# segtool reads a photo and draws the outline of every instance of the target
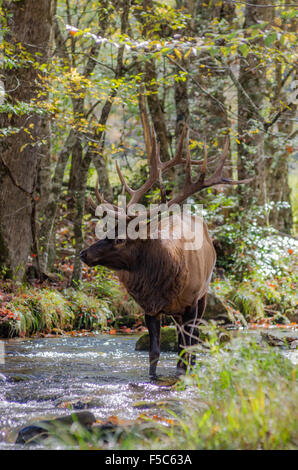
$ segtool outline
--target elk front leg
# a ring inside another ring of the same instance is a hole
[[[160,337],[161,319],[161,315],[153,316],[145,314],[145,320],[149,333],[150,342],[149,357],[149,375],[152,377],[156,377],[156,369],[157,365],[160,355]]]

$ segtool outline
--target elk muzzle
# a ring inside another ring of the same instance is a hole
[[[88,265],[89,266],[95,266],[99,264],[101,264],[101,262],[105,257],[109,255],[109,254],[112,249],[112,241],[107,239],[102,239],[104,240],[100,240],[86,249],[81,252],[80,255],[81,261]]]

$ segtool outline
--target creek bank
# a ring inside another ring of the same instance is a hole
[[[5,338],[31,336],[37,334],[54,334],[58,335],[75,330],[103,330],[114,317],[110,304],[107,299],[99,299],[80,291],[70,288],[66,289],[62,292],[48,288],[20,288],[19,291],[4,295],[0,293],[0,337]]]
[[[76,331],[84,332],[89,331],[110,331],[110,334],[127,334],[144,331],[144,316],[142,310],[120,285],[103,280],[101,286],[96,289],[86,284],[80,291],[69,287],[62,289],[56,289],[52,287],[29,287],[24,286],[8,287],[0,283],[0,338],[40,336],[72,334]],[[286,303],[283,305],[279,299],[274,300],[274,305],[268,305],[269,298],[263,298],[260,292],[253,292],[250,284],[243,283],[238,286],[228,280],[222,281],[217,279],[212,284],[208,293],[206,309],[202,321],[208,321],[213,320],[221,324],[232,324],[246,326],[250,323],[265,320],[271,324],[296,322],[297,318],[294,308]],[[170,316],[163,316],[161,324],[169,326],[173,323]],[[173,344],[169,350],[176,350]]]
[[[141,417],[136,420],[121,419],[116,416],[111,416],[104,420],[97,420],[92,412],[85,411],[71,413],[69,416],[58,417],[50,420],[44,420],[33,423],[21,429],[19,432],[15,443],[23,445],[38,445],[49,439],[57,439],[62,442],[64,440],[73,440],[75,443],[78,433],[87,434],[89,439],[96,438],[97,441],[106,444],[114,440],[118,441],[125,438],[126,434],[134,432],[138,433],[141,431],[143,435],[149,438],[157,430],[154,426]]]

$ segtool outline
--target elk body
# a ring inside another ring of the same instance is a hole
[[[121,232],[116,230],[116,235],[113,239],[108,235],[81,253],[81,260],[90,266],[103,265],[115,271],[129,293],[144,310],[146,323],[150,338],[149,361],[150,366],[149,371],[150,376],[155,376],[160,352],[160,338],[161,314],[172,315],[176,320],[178,335],[178,347],[179,357],[177,365],[177,373],[184,373],[188,365],[194,364],[195,356],[187,352],[187,348],[198,343],[198,323],[205,310],[207,293],[216,259],[215,251],[204,221],[197,216],[173,213],[164,221],[157,222],[155,238],[136,239],[124,238]],[[191,161],[187,145],[187,157],[184,161],[182,156],[185,128],[181,137],[176,156],[170,161],[160,162],[159,147],[152,132],[152,149],[150,157],[150,177],[139,190],[132,190],[125,181],[117,165],[117,170],[121,181],[131,197],[128,207],[136,203],[158,180],[161,186],[161,173],[176,165],[185,164],[186,176],[184,187],[180,194],[167,203],[168,209],[175,204],[180,204],[193,194],[204,188],[218,184],[232,184],[245,183],[250,180],[234,181],[223,178],[222,172],[228,149],[228,138],[226,141],[223,153],[212,176],[206,180],[207,158],[206,150],[203,162]],[[201,170],[199,179],[193,183],[191,175],[191,163],[200,164]],[[116,217],[126,217],[127,223],[132,219],[127,214],[123,214],[118,206],[112,206]],[[195,243],[187,236],[189,232],[199,233],[199,246]],[[172,236],[178,226],[182,235],[178,237]],[[172,235],[168,237],[162,236],[165,232]],[[102,201],[97,191],[98,200]]]

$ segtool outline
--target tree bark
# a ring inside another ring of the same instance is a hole
[[[42,116],[34,110],[27,111],[22,115],[2,113],[0,117],[0,128],[18,128],[17,132],[2,138],[0,144],[0,183],[1,187],[0,198],[0,269],[19,281],[24,277],[25,269],[32,244],[36,244],[35,210],[37,177],[41,158],[45,150],[40,141],[44,139],[48,142],[49,136],[46,116]],[[5,39],[15,50],[17,56],[19,49],[18,44],[22,44],[25,55],[30,55],[37,64],[44,63],[48,61],[51,44],[52,28],[52,0],[23,0],[16,2],[4,1],[2,5],[6,16],[9,32],[5,35]],[[19,102],[30,104],[34,99],[38,100],[38,92],[41,86],[38,67],[29,66],[27,61],[20,58],[17,67],[10,69],[6,68],[2,71],[6,93],[6,102],[15,105]]]
[[[71,130],[61,151],[59,154],[57,163],[54,172],[50,188],[48,188],[48,196],[47,203],[39,215],[38,223],[39,231],[38,229],[39,246],[40,268],[43,273],[47,273],[48,270],[53,267],[54,261],[54,256],[50,256],[51,260],[49,264],[49,251],[51,246],[53,248],[55,237],[54,231],[55,225],[56,214],[62,190],[62,186],[65,168],[72,150],[76,143],[76,138],[75,131]],[[46,187],[42,190],[46,191]]]
[[[145,63],[145,83],[146,89],[148,93],[147,98],[149,110],[160,146],[160,152],[162,161],[166,161],[170,159],[169,148],[169,143],[165,118],[165,114],[162,108],[159,96],[158,96],[157,73],[155,63],[153,58]]]

